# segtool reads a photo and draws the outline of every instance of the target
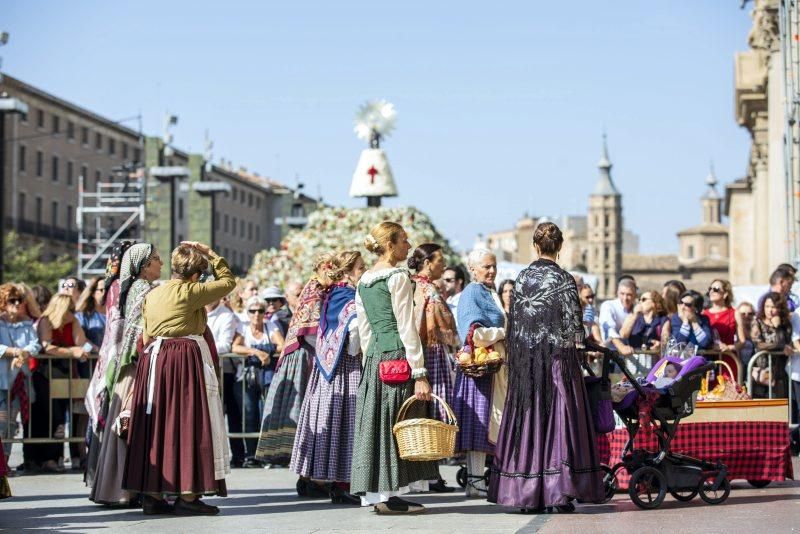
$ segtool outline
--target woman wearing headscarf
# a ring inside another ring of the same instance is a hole
[[[361,378],[361,350],[358,334],[355,307],[355,286],[365,270],[365,265],[359,251],[346,251],[337,255],[330,270],[325,273],[334,285],[326,295],[322,308],[314,362],[301,410],[293,450],[290,468],[305,481],[314,480],[320,487],[322,482],[331,482],[329,491],[333,503],[360,505],[360,499],[348,493],[350,479],[357,389]]]
[[[502,413],[507,381],[507,370],[505,366],[495,373],[477,378],[466,376],[457,368],[453,407],[460,429],[456,439],[456,451],[466,452],[468,482],[465,493],[469,497],[479,496],[486,488],[485,482],[477,479],[484,476],[486,454],[493,454]],[[495,255],[486,249],[475,249],[468,256],[467,263],[473,280],[462,292],[459,300],[457,325],[460,339],[465,345],[472,344],[476,347],[492,346],[504,359],[505,355],[504,345],[506,318],[500,298],[494,288],[497,267]]]
[[[218,378],[219,363],[214,341],[208,326],[205,306],[219,300],[233,290],[236,281],[225,260],[206,245],[196,242],[183,242],[171,254],[172,279],[151,291],[146,297],[143,308],[143,348],[136,372],[123,489],[143,494],[144,514],[174,513],[178,515],[216,515],[220,510],[199,500],[202,495],[227,495],[225,477],[230,471],[230,455],[224,427],[224,418]],[[215,280],[200,283],[199,278],[210,266]],[[177,497],[173,507],[164,500],[165,496]]]
[[[108,397],[108,408],[104,420],[100,451],[90,499],[96,503],[113,505],[130,503],[134,496],[121,488],[128,449],[127,441],[130,419],[131,398],[136,373],[137,343],[143,331],[142,311],[145,297],[152,288],[152,283],[160,277],[162,262],[154,246],[146,243],[131,245],[122,256],[117,284],[119,293],[117,311],[119,318],[111,317],[107,323],[112,327],[108,337],[111,344],[106,346],[105,393]]]
[[[84,400],[89,419],[89,447],[86,470],[84,480],[88,486],[93,487],[99,458],[102,437],[105,427],[109,401],[109,397],[107,393],[105,375],[109,360],[119,347],[122,336],[123,319],[119,309],[120,287],[119,283],[120,265],[125,252],[133,243],[129,241],[124,241],[114,245],[106,266],[105,281],[104,285],[106,290],[101,297],[101,302],[106,311],[105,328],[93,374]]]
[[[313,267],[315,273],[305,286],[299,299],[298,307],[292,318],[283,349],[266,399],[261,427],[261,433],[256,452],[256,456],[259,460],[277,464],[288,464],[291,456],[295,435],[312,362],[315,356],[317,335],[319,327],[322,304],[330,283],[325,273],[332,268],[332,254],[322,254],[316,260]],[[316,494],[317,485],[307,485],[302,479],[297,482],[298,496],[315,496],[307,493],[306,489]]]
[[[573,499],[595,503],[603,498],[602,474],[596,451],[589,402],[582,375],[580,357],[575,344],[583,342],[585,334],[580,303],[574,278],[558,266],[556,260],[563,241],[562,233],[555,224],[546,222],[536,228],[533,239],[538,258],[518,275],[512,295],[507,341],[509,376],[508,394],[495,451],[495,458],[490,480],[489,501],[520,508],[525,512],[540,512],[555,506],[561,514],[574,511]]]
[[[454,317],[447,304],[440,294],[434,283],[441,279],[446,267],[441,246],[433,243],[425,243],[416,248],[407,262],[409,268],[417,274],[411,277],[415,285],[414,296],[415,324],[421,340],[428,377],[433,394],[444,400],[448,405],[452,405],[454,389],[451,356],[460,345]],[[444,421],[448,420],[446,409],[434,398],[429,405],[432,417]],[[447,486],[443,479],[430,481],[429,490],[437,492],[453,492],[455,488]]]

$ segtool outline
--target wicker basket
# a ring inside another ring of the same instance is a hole
[[[458,364],[461,371],[464,375],[474,378],[479,378],[496,373],[503,365],[503,359],[499,359],[497,360],[493,360],[483,363]]]
[[[409,407],[416,401],[415,397],[411,397],[405,401],[398,412],[397,421],[393,428],[393,433],[397,441],[400,458],[407,461],[435,461],[453,456],[455,447],[455,439],[458,428],[455,416],[449,405],[441,398],[432,394],[433,398],[439,401],[446,410],[449,421],[445,422],[433,419],[425,418],[404,419]]]

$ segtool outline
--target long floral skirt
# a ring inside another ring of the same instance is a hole
[[[261,426],[261,430],[256,452],[256,458],[275,463],[288,463],[292,454],[293,446],[310,370],[310,352],[305,344],[295,351],[285,356],[273,379],[267,394]]]
[[[120,370],[120,375],[115,385],[108,410],[105,429],[100,434],[93,437],[98,439],[99,452],[89,499],[100,504],[119,504],[129,501],[129,492],[122,489],[122,483],[127,454],[127,443],[125,438],[120,438],[111,427],[119,416],[124,401],[134,387],[134,380],[137,370],[135,365],[131,364]]]
[[[138,360],[129,435],[127,460],[122,488],[142,493],[168,495],[194,494],[227,496],[224,475],[218,479],[216,473],[222,466],[215,466],[215,451],[210,409],[206,384],[206,365],[197,342],[183,338],[164,340],[154,365],[152,411],[148,414],[148,383],[152,358],[143,356]],[[214,352],[214,344],[210,343],[210,349]],[[221,400],[219,412],[221,422]]]
[[[350,480],[357,393],[361,376],[361,354],[354,356],[344,352],[329,383],[315,365],[312,370],[302,407],[293,449],[290,468],[299,475],[317,480],[346,482]]]
[[[594,429],[588,398],[577,358],[573,356],[565,359],[554,359],[552,364],[553,396],[549,417],[545,418],[540,408],[544,402],[544,394],[537,390],[531,391],[531,407],[524,411],[516,409],[514,395],[508,394],[499,434],[489,488],[488,501],[508,506],[527,508],[563,505],[574,499],[590,502],[599,502],[603,496],[602,474],[595,446]],[[518,421],[521,422],[517,436],[516,430]],[[575,366],[570,370],[564,366]]]
[[[491,415],[493,374],[477,378],[469,377],[457,370],[455,385],[455,390],[453,398],[453,409],[459,425],[459,431],[456,437],[456,452],[472,451],[483,452],[490,454],[494,454],[494,447],[488,439]]]
[[[436,462],[413,462],[400,459],[395,438],[392,432],[400,408],[405,401],[414,394],[414,380],[398,385],[385,384],[379,380],[379,365],[381,361],[405,359],[405,349],[385,353],[371,352],[367,358],[361,382],[358,389],[351,481],[351,493],[364,494],[368,492],[396,492],[414,482],[440,479]],[[407,418],[425,417],[426,407],[417,401],[408,412]]]

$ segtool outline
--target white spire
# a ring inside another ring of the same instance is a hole
[[[705,194],[703,198],[706,199],[719,199],[720,197],[718,192],[716,188],[718,181],[714,169],[713,162],[710,162],[710,168],[709,173],[705,180],[708,187]]]
[[[608,154],[607,141],[607,137],[605,131],[603,133],[603,146],[601,158],[598,163],[598,167],[600,171],[600,175],[596,183],[593,194],[601,196],[620,196],[612,181],[610,171],[613,165],[610,161]]]

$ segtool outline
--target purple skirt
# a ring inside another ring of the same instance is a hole
[[[453,379],[451,371],[452,367],[448,353],[443,345],[432,345],[424,349],[425,366],[428,373],[428,380],[432,390],[432,393],[443,399],[452,409],[453,403],[453,394],[454,390]],[[447,413],[443,406],[438,401],[434,400],[430,403],[431,409],[430,417],[443,421],[447,421]]]
[[[331,381],[326,380],[315,365],[311,373],[300,413],[292,454],[290,468],[300,476],[324,481],[349,482],[350,478],[357,393],[362,374],[360,355],[355,356],[345,353],[341,357]]]
[[[554,359],[552,367],[553,379],[553,401],[549,416],[545,419],[538,407],[545,401],[539,390],[532,391],[531,409],[516,414],[514,396],[509,391],[499,433],[489,487],[488,500],[503,505],[524,508],[564,505],[573,499],[589,502],[601,502],[603,497],[602,473],[596,451],[594,430],[587,393],[579,371],[565,373],[576,378],[565,384],[562,375],[564,365],[579,365],[576,358]],[[522,418],[519,436],[514,435],[518,416]],[[518,451],[513,450],[518,441]]]
[[[458,422],[459,431],[456,437],[456,452],[476,451],[494,454],[494,446],[488,440],[488,435],[491,412],[492,386],[493,375],[489,375],[479,378],[470,378],[457,370],[455,385],[455,389],[452,406]]]

